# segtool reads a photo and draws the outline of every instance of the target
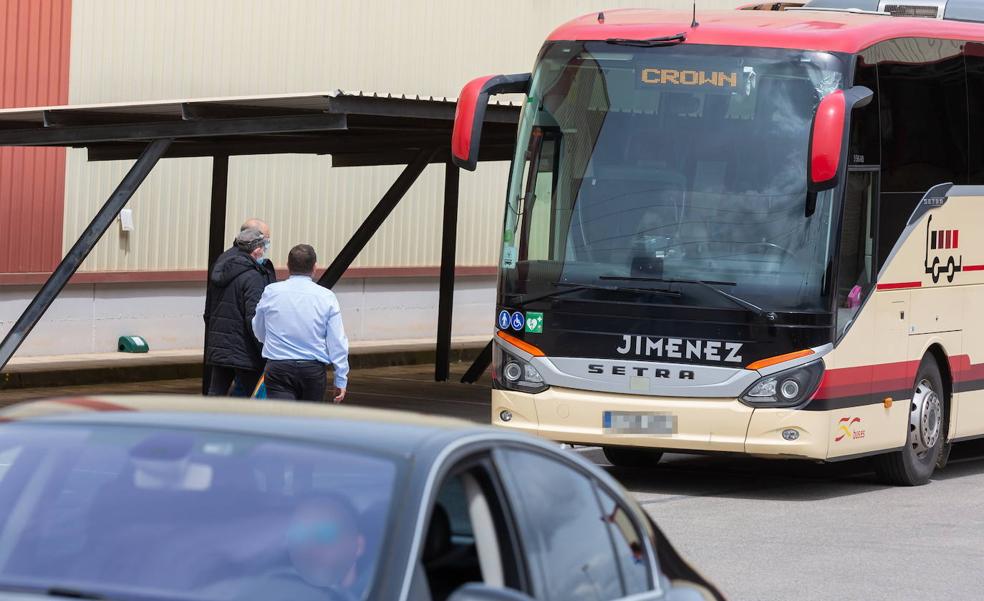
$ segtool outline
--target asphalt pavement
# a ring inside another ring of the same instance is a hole
[[[667,455],[659,465],[649,469],[623,469],[607,466],[599,449],[581,448],[573,450],[604,466],[632,492],[685,556],[734,601],[890,600],[969,601],[984,599],[984,441],[955,446],[949,466],[925,486],[913,488],[886,487],[876,481],[866,461],[822,465],[792,461],[774,461],[726,457]],[[349,400],[352,404],[450,415],[480,422],[488,420],[488,381],[473,386],[456,383],[465,366],[455,365],[452,383],[434,383],[430,366],[408,366],[360,370],[353,373]],[[196,394],[200,389],[197,379],[139,383],[0,391],[0,403],[68,394],[128,393],[163,393]]]

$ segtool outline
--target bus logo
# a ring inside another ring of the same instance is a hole
[[[835,442],[839,442],[845,439],[850,440],[864,439],[866,431],[860,426],[862,419],[858,417],[845,417],[839,419],[837,430],[840,434],[834,438]]]
[[[959,248],[959,230],[953,229],[942,229],[934,230],[930,227],[934,216],[930,215],[927,224],[926,254],[924,264],[925,272],[930,275],[934,284],[939,282],[941,275],[946,274],[947,282],[952,282],[956,273],[962,271],[962,255],[957,256],[956,252]]]

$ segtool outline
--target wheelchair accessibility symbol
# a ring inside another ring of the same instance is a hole
[[[524,327],[525,323],[525,319],[522,313],[517,311],[512,314],[511,323],[513,330],[518,331],[522,331]]]

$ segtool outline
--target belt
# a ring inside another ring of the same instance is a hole
[[[266,361],[269,363],[290,365],[297,366],[325,366],[327,365],[319,361],[313,360],[295,360],[291,359],[283,360],[271,360]]]

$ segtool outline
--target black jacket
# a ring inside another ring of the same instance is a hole
[[[205,321],[206,327],[206,364],[261,371],[265,364],[261,354],[262,345],[254,338],[251,323],[257,304],[266,285],[277,280],[275,272],[268,261],[261,266],[248,253],[233,247],[223,253],[216,261],[210,273],[206,297]]]

